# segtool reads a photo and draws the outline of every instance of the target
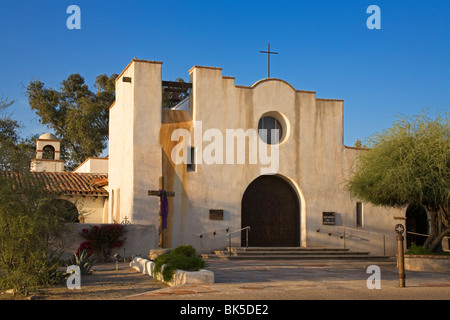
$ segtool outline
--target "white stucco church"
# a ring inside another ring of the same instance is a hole
[[[168,248],[191,243],[200,253],[223,247],[227,244],[226,233],[249,226],[248,246],[268,247],[323,246],[342,247],[344,241],[347,248],[369,251],[374,254],[395,255],[394,225],[406,216],[404,211],[377,207],[351,199],[344,189],[344,182],[358,153],[365,150],[345,146],[343,142],[343,100],[316,98],[316,92],[297,90],[285,81],[273,78],[262,79],[250,86],[235,85],[235,77],[223,76],[221,68],[196,66],[189,70],[189,82],[178,86],[162,79],[162,62],[133,59],[116,80],[116,100],[110,109],[108,189],[109,193],[108,213],[103,222],[121,221],[125,218],[135,224],[160,225],[160,198],[163,180],[163,190],[167,191],[167,212],[167,225],[161,237],[160,245]],[[164,89],[188,91],[187,98],[171,109],[162,109],[162,93]],[[234,247],[246,244],[245,232],[236,232],[232,238]],[[278,136],[260,137],[258,129],[278,129]],[[266,161],[262,161],[260,150],[267,150]]]

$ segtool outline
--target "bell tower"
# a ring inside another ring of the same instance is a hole
[[[61,140],[54,135],[49,133],[45,133],[39,137],[36,141],[36,158],[31,160],[31,164],[30,169],[33,172],[64,172],[64,160],[60,160],[60,146]]]

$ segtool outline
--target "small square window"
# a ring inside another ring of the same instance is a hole
[[[363,227],[363,203],[361,202],[357,202],[356,205],[356,226],[359,227]]]
[[[194,172],[196,171],[195,154],[195,147],[188,147],[187,162],[187,172]]]

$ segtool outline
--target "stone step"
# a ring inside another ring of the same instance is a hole
[[[390,258],[386,256],[364,255],[302,255],[253,255],[249,256],[241,255],[231,255],[223,254],[225,255],[209,254],[203,254],[202,257],[207,260],[210,259],[215,259],[238,260],[300,260],[309,260],[326,259],[330,260],[343,259],[358,260],[356,259],[367,260],[373,260],[386,259]]]
[[[264,251],[284,251],[289,252],[287,251],[302,252],[307,252],[314,251],[312,252],[321,251],[347,251],[351,250],[347,248],[323,247],[233,247],[232,246],[231,251],[243,252]],[[229,248],[225,248],[224,250],[229,251]]]
[[[276,259],[280,260],[307,259],[387,259],[387,256],[376,256],[372,255],[368,252],[351,251],[350,249],[346,248],[316,247],[310,247],[306,248],[302,247],[236,247],[231,247],[231,253],[229,248],[214,251],[210,254],[203,254],[202,257],[206,259],[249,259],[259,260]]]
[[[264,251],[231,251],[231,255],[249,256],[260,255],[297,255],[301,256],[308,255],[368,255],[370,252],[362,252],[340,251],[330,251],[332,250],[324,251],[326,250],[320,251],[274,251],[276,250],[270,251]],[[222,255],[230,255],[229,251],[214,251],[213,254]]]

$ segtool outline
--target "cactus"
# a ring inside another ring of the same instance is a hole
[[[79,254],[75,253],[74,254],[73,264],[78,266],[80,269],[81,275],[87,275],[91,273],[91,269],[93,266],[95,262],[92,257],[89,256],[87,250],[81,250],[77,253]]]

